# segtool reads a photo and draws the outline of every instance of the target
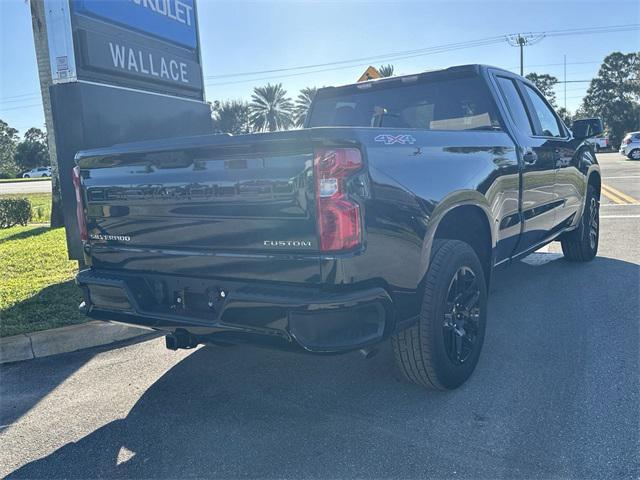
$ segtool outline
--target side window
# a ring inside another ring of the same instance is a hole
[[[535,113],[539,120],[542,130],[542,135],[550,137],[562,137],[563,135],[562,131],[558,123],[558,121],[552,110],[547,105],[539,94],[532,88],[528,85],[524,84],[532,103]]]
[[[520,131],[533,136],[533,131],[525,106],[513,80],[505,77],[497,77],[497,80],[509,110],[511,117]]]

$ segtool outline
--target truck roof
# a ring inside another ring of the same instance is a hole
[[[506,73],[512,74],[514,73],[502,68],[484,64],[464,64],[466,65],[453,66],[440,69],[428,70],[421,72],[369,80],[368,81],[345,84],[338,86],[321,87],[318,91],[330,91],[335,89],[339,89],[353,87],[366,88],[364,85],[391,83],[412,81],[434,76],[443,76],[470,73],[474,73],[479,74],[482,70],[490,69],[502,71]]]

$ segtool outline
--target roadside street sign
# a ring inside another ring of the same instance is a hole
[[[362,82],[374,79],[377,79],[382,77],[378,70],[374,67],[373,66],[369,66],[361,76],[358,80],[358,82]]]

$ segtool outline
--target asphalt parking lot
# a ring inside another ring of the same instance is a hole
[[[294,355],[248,347],[202,347],[193,351],[169,352],[160,339],[1,366],[0,399],[0,476],[11,478],[173,478],[196,477],[237,478],[577,478],[639,478],[640,472],[640,201],[640,162],[627,161],[617,154],[601,154],[600,158],[607,194],[602,198],[600,252],[593,262],[581,265],[564,262],[557,244],[497,272],[491,287],[489,321],[483,354],[473,378],[458,391],[436,394],[404,382],[394,366],[389,346],[367,361],[358,354],[328,357]]]

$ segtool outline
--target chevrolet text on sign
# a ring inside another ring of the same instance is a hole
[[[83,66],[88,69],[124,75],[142,80],[158,82],[189,89],[198,90],[202,88],[202,80],[198,63],[185,58],[176,56],[158,49],[140,46],[135,43],[119,38],[114,38],[94,32],[82,31],[85,49]]]
[[[73,0],[74,8],[76,12],[101,18],[177,44],[191,48],[196,48],[197,44],[196,23],[194,0]]]

